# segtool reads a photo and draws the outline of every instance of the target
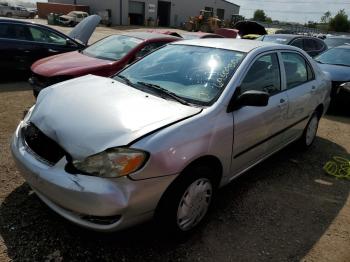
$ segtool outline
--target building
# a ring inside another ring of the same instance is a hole
[[[164,0],[162,1],[154,0],[77,0],[48,0],[48,2],[52,2],[66,4],[71,4],[86,5],[90,7],[90,13],[96,13],[107,10],[111,11],[112,24],[117,25],[129,25],[127,24],[141,25],[150,20],[159,22],[159,26],[180,26],[182,23],[187,21],[189,17],[198,15],[200,10],[204,9],[212,11],[221,19],[230,19],[232,14],[239,14],[239,6],[227,0]]]

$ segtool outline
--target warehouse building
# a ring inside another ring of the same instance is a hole
[[[227,0],[165,0],[161,1],[155,0],[92,0],[48,0],[48,2],[52,2],[66,4],[71,4],[86,5],[90,7],[90,14],[97,13],[107,10],[110,10],[112,24],[117,25],[126,25],[130,24],[137,25],[143,25],[147,21],[158,21],[158,26],[172,26],[176,27],[187,21],[189,17],[198,15],[200,10],[203,9],[211,11],[221,19],[230,19],[232,14],[239,14],[239,6]]]

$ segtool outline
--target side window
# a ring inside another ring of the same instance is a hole
[[[316,50],[318,51],[323,49],[324,47],[324,45],[322,41],[316,40],[312,40],[315,42]]]
[[[312,70],[310,66],[304,58],[300,55],[296,53],[292,53],[284,52],[283,54],[282,52],[282,57],[285,69],[286,75],[287,85],[287,89],[289,89],[302,84],[311,80],[314,79],[314,75]]]
[[[277,54],[273,52],[273,54],[264,55],[256,60],[251,67],[245,77],[241,85],[241,93],[251,90],[263,91],[267,92],[272,95],[279,92],[281,89],[280,71]]]
[[[293,46],[297,47],[301,49],[303,49],[303,40],[301,39],[297,39],[295,40],[290,44]]]
[[[40,28],[34,27],[30,27],[30,32],[32,36],[33,41],[45,43],[50,43],[60,45],[66,45],[66,39],[48,30],[47,30]]]
[[[8,24],[7,27],[6,33],[4,32],[6,35],[5,37],[10,39],[14,39],[31,41],[32,39],[30,32],[28,27],[23,25],[17,24]]]
[[[139,59],[141,58],[147,54],[155,49],[157,49],[159,47],[164,45],[165,44],[167,43],[163,42],[154,42],[156,43],[152,43],[145,45],[141,50],[140,49],[137,53],[135,57],[137,58],[135,59]]]
[[[307,52],[313,51],[317,50],[317,48],[314,40],[310,39],[304,39],[304,50]]]
[[[4,23],[0,23],[0,38],[8,38],[8,27],[9,27],[8,25]]]

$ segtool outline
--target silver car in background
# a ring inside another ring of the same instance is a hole
[[[19,125],[13,137],[11,148],[15,160],[25,179],[41,199],[53,210],[76,224],[99,231],[115,231],[155,217],[160,224],[173,232],[181,233],[190,231],[198,225],[206,214],[216,189],[223,186],[244,172],[297,139],[302,146],[309,147],[315,139],[319,120],[326,111],[330,101],[331,82],[312,59],[303,51],[295,47],[248,40],[222,39],[201,39],[176,42],[159,49],[126,68],[113,78],[106,78],[90,75],[60,83],[45,89],[39,96],[37,102]]]

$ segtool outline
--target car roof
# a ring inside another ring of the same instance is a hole
[[[160,39],[158,38],[167,39],[180,39],[179,37],[175,37],[175,36],[158,33],[144,32],[123,32],[121,35],[133,37],[138,38],[143,40]]]
[[[203,39],[184,40],[177,42],[171,44],[189,45],[205,47],[224,49],[243,52],[247,53],[248,52],[252,51],[254,49],[261,47],[273,46],[277,46],[282,48],[286,48],[286,46],[284,45],[274,43],[259,41],[239,39],[220,38],[219,40],[216,38],[207,38]]]
[[[70,11],[72,12],[68,12],[70,13],[83,14],[87,14],[87,12],[81,11]]]
[[[65,34],[51,27],[38,23],[31,21],[16,19],[10,18],[6,18],[2,17],[1,19],[0,17],[0,23],[7,23],[29,25],[33,25],[41,27],[46,28],[52,31],[57,32],[62,35],[66,35]]]
[[[2,17],[1,19],[0,17],[0,22],[10,22],[24,24],[33,24],[42,26],[46,26],[44,25],[35,23],[35,22],[24,20],[9,18]]]
[[[297,38],[306,38],[319,39],[319,38],[311,36],[302,35],[288,34],[273,34],[271,35],[267,35],[270,37],[287,38],[285,39],[291,40]]]

